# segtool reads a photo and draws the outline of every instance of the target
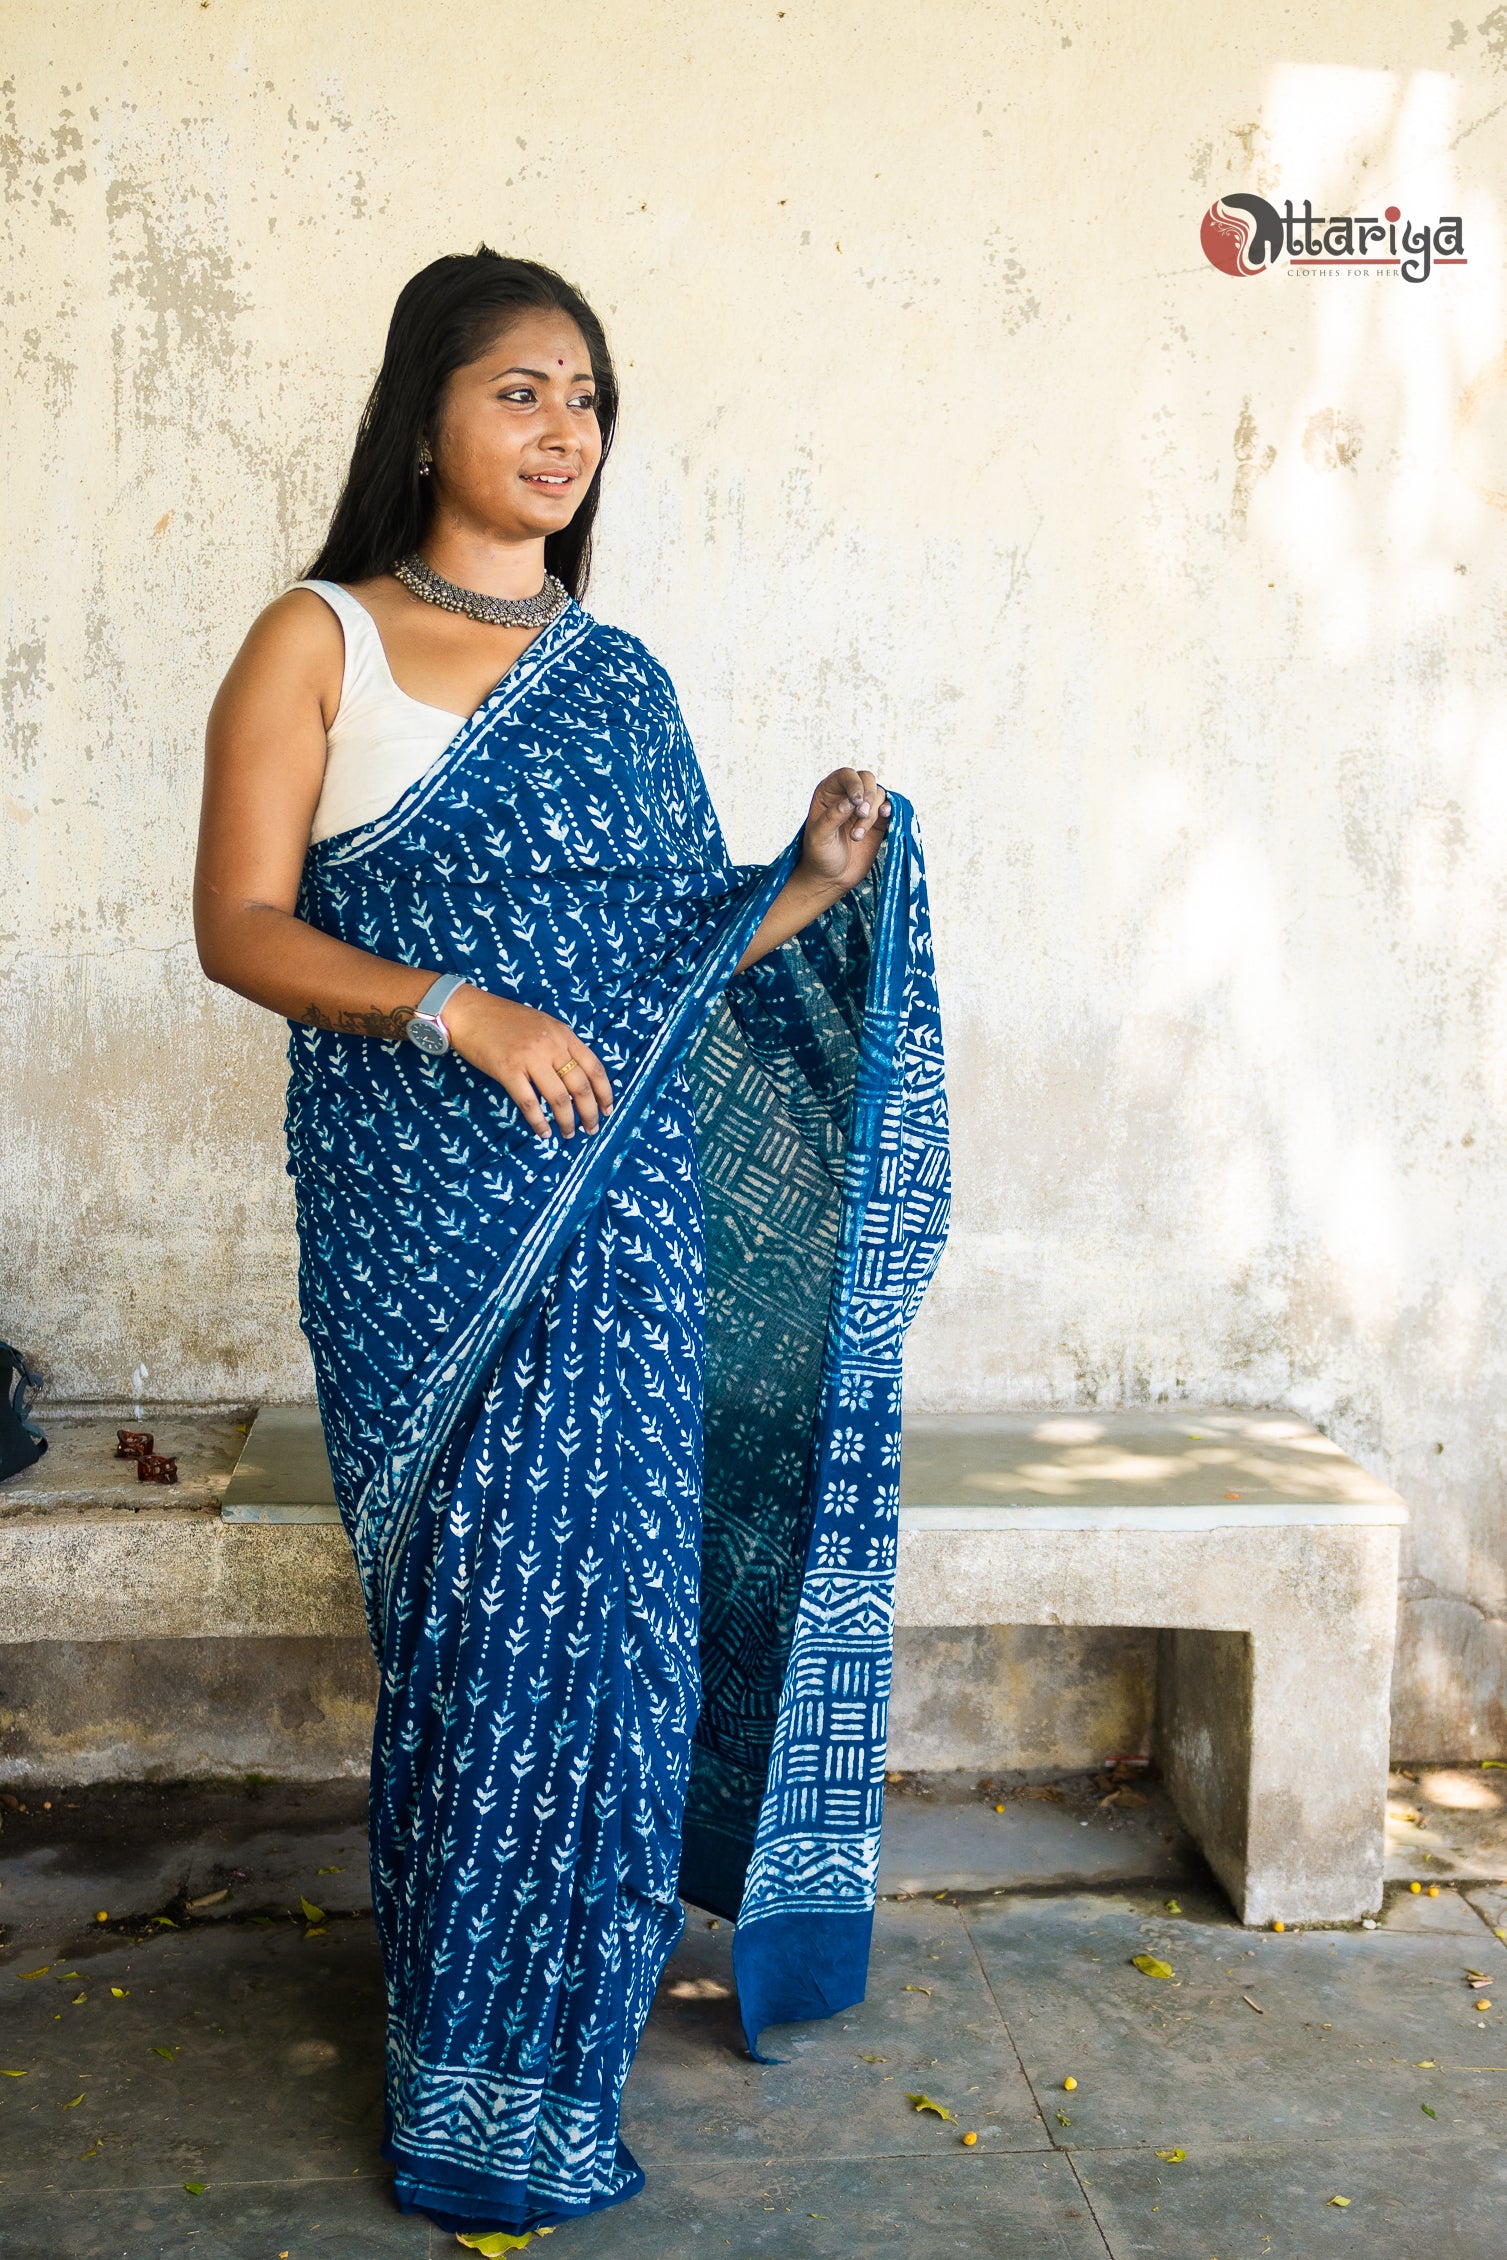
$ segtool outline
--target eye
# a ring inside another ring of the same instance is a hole
[[[501,399],[526,403],[532,403],[536,397],[534,387],[527,385],[509,388],[498,395]]]
[[[583,393],[574,397],[569,404],[573,407],[588,412],[595,411],[596,401],[594,393]]]

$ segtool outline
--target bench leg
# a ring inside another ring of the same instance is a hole
[[[1382,1899],[1390,1644],[1383,1636],[1317,1652],[1301,1641],[1234,1631],[1164,1631],[1160,1638],[1157,1743],[1162,1770],[1178,1811],[1245,1924],[1352,1921],[1377,1912]]]

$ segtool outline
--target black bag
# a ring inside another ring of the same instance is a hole
[[[38,1385],[39,1377],[30,1370],[20,1352],[0,1341],[0,1481],[18,1473],[35,1462],[47,1450],[47,1440],[27,1416],[26,1399],[28,1390]]]

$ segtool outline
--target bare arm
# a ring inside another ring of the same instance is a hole
[[[195,926],[201,964],[209,978],[286,1017],[309,1025],[393,1040],[401,1037],[412,1010],[442,968],[413,968],[370,954],[313,928],[294,915],[301,873],[323,778],[328,724],[338,706],[343,667],[343,632],[330,610],[314,592],[294,590],[279,598],[256,622],[227,674],[210,712],[195,895]],[[463,1057],[504,1085],[536,1132],[593,1130],[612,1103],[610,1082],[594,1052],[565,1024],[522,1004],[469,987],[456,993],[444,1010],[452,1041]]]

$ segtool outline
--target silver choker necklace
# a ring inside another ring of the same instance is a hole
[[[416,552],[398,559],[391,568],[394,577],[414,595],[431,605],[493,625],[539,630],[551,625],[570,601],[568,592],[556,576],[547,572],[540,592],[525,599],[500,598],[466,589],[437,575]]]

